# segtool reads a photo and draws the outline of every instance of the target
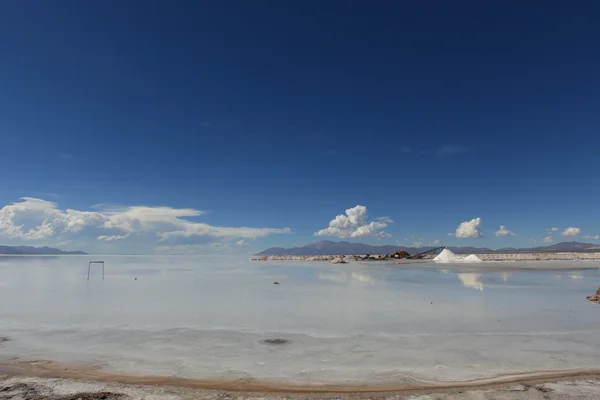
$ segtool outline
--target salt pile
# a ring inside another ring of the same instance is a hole
[[[444,249],[440,254],[433,259],[433,261],[443,263],[472,263],[483,262],[480,258],[473,254],[466,256],[461,256],[457,255],[448,249]]]
[[[434,261],[439,262],[455,262],[458,256],[448,249],[444,249],[440,254],[433,259]]]
[[[473,254],[467,256],[461,261],[464,262],[482,262],[482,260],[480,258]]]

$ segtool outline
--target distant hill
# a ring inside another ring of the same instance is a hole
[[[585,243],[573,241],[571,242],[563,242],[547,246],[541,246],[529,248],[504,248],[496,250],[498,252],[587,252],[600,251],[600,244]]]
[[[376,246],[360,243],[325,241],[321,241],[315,243],[300,247],[287,248],[275,247],[267,249],[257,254],[258,256],[267,255],[287,256],[290,255],[307,256],[316,255],[337,255],[388,254],[401,250],[406,251],[411,254],[416,254],[434,249],[436,247],[411,247],[391,245]],[[495,250],[483,247],[458,247],[448,246],[450,250],[458,254],[471,253],[517,252],[583,252],[600,251],[600,245],[596,244],[575,242],[564,242],[553,245],[530,248],[506,248]]]
[[[265,250],[257,255],[333,255],[356,254],[385,254],[397,251],[400,247],[391,245],[379,246],[375,246],[359,243],[324,241],[319,242],[300,247],[288,248],[272,248]]]
[[[78,251],[64,251],[59,249],[43,246],[45,247],[19,246],[6,246],[0,245],[0,254],[9,255],[84,255],[88,253]]]

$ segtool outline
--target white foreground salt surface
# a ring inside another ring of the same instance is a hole
[[[97,257],[0,257],[0,335],[12,340],[0,344],[0,358],[46,359],[64,362],[92,362],[108,372],[142,375],[173,375],[192,378],[248,377],[278,379],[297,384],[406,382],[410,377],[428,382],[463,380],[524,371],[597,368],[600,364],[600,307],[585,300],[600,284],[598,264],[587,262],[542,262],[471,264],[460,268],[440,269],[433,263],[386,264],[380,263],[335,265],[311,262],[249,262],[246,257],[187,257],[105,256],[106,276],[103,282],[98,269],[94,270],[90,281],[86,281],[88,261]],[[266,345],[261,340],[274,337],[291,340],[287,345]],[[519,270],[536,266],[550,270]]]

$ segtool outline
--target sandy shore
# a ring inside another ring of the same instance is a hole
[[[542,400],[600,399],[600,380],[582,376],[575,380],[560,381],[556,382],[544,381],[511,384],[502,386],[471,389],[465,388],[403,391],[373,392],[318,393],[314,392],[295,393],[283,392],[256,392],[201,389],[159,384],[146,385],[59,378],[47,378],[0,375],[0,400],[38,400],[42,399],[59,400],[181,400],[195,399],[218,400],[224,399],[249,400],[268,400],[272,399],[307,400],[359,399],[390,400],[511,400],[522,399]]]
[[[129,399],[175,400],[180,399],[297,399],[348,399],[352,398],[425,400],[442,399],[497,399],[501,400],[522,399],[600,399],[600,370],[582,371],[545,372],[541,371],[462,382],[429,384],[420,383],[397,385],[392,383],[384,385],[298,386],[275,382],[258,381],[250,378],[234,380],[207,380],[172,377],[147,377],[112,374],[100,371],[95,367],[70,366],[49,361],[0,361],[0,399],[29,400],[45,399],[62,400]]]

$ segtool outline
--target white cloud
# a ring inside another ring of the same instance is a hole
[[[131,234],[128,234],[124,235],[102,235],[97,237],[98,240],[112,241],[116,240],[120,240],[128,238],[130,235]]]
[[[483,237],[483,232],[479,228],[481,224],[481,218],[475,218],[470,221],[465,221],[460,224],[457,228],[455,234],[456,238],[476,238]]]
[[[219,227],[192,221],[184,218],[202,216],[204,212],[193,209],[178,209],[167,207],[134,206],[128,207],[102,207],[97,211],[82,211],[70,209],[62,210],[53,202],[35,198],[25,197],[14,203],[0,208],[0,236],[18,240],[41,241],[71,239],[93,239],[101,241],[114,241],[143,236],[147,240],[181,244],[209,243],[237,239],[252,239],[274,234],[291,233],[290,228]]]
[[[580,228],[572,227],[568,227],[562,232],[561,233],[562,236],[578,236],[581,234],[581,230]]]
[[[559,231],[559,228],[557,227],[554,227],[550,228],[551,233],[552,232],[556,232]]]
[[[242,239],[238,241],[235,244],[238,246],[251,246],[251,244]]]
[[[447,233],[448,236],[452,236],[456,235],[452,232]]]
[[[0,235],[5,237],[29,240],[39,240],[53,237],[65,232],[79,233],[86,227],[101,224],[105,217],[96,212],[79,211],[70,209],[62,210],[58,209],[56,203],[36,198],[24,197],[21,202],[16,202],[0,209]]]
[[[507,229],[506,228],[504,225],[500,225],[500,229],[499,230],[495,232],[495,236],[514,236],[517,235],[513,232]]]
[[[584,239],[599,240],[600,240],[600,235],[596,234],[597,235],[587,235],[583,236]]]
[[[543,241],[546,243],[550,243],[554,242],[554,240],[552,236],[548,236],[543,239]]]
[[[345,214],[336,216],[329,224],[328,228],[320,230],[314,233],[315,236],[334,236],[342,238],[351,238],[372,236],[379,238],[386,238],[392,236],[382,230],[394,221],[388,218],[380,218],[375,221],[367,222],[367,207],[359,205],[346,210]]]

